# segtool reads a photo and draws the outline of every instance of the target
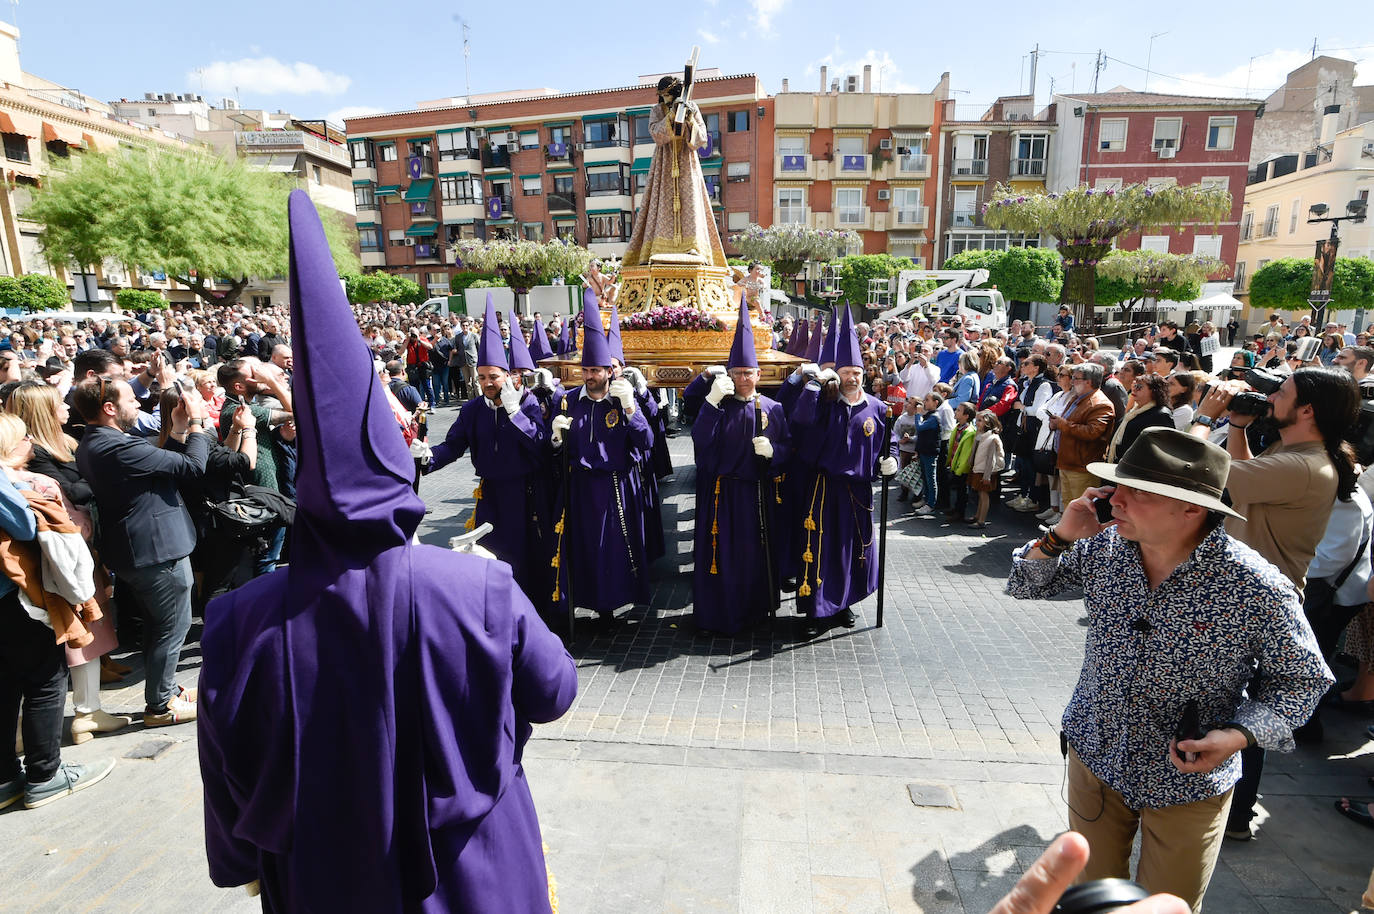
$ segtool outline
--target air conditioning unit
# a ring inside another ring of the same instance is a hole
[[[877,193],[878,200],[883,201],[891,199],[891,191],[888,189],[880,189]]]
[[[892,138],[886,138],[879,141],[879,148],[885,150],[890,150],[893,146]]]
[[[575,146],[576,150],[580,152],[585,150],[585,143],[577,143]]]
[[[1157,150],[1159,158],[1164,159],[1173,159],[1176,155],[1176,149],[1171,146],[1162,146]]]
[[[518,134],[514,131],[509,131],[506,135],[506,141],[508,145],[516,145],[518,142]]]
[[[411,237],[407,237],[403,239],[405,246],[411,247],[416,245],[416,239]]]

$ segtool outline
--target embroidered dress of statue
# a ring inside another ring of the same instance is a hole
[[[683,90],[679,77],[665,76],[658,84],[658,101],[650,116],[650,131],[656,145],[644,196],[623,261],[626,266],[646,265],[656,258],[677,262],[701,263],[711,266],[726,267],[726,257],[720,240],[697,152],[709,142],[704,122],[695,103],[687,102],[688,112],[680,128],[672,119],[673,106]]]

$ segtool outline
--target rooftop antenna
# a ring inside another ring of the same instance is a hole
[[[1165,36],[1169,33],[1165,31],[1164,32],[1152,33],[1149,39],[1149,45],[1147,55],[1147,63],[1145,73],[1145,82],[1144,91],[1149,92],[1149,82],[1151,73],[1152,55],[1154,41],[1159,37]]]
[[[466,96],[465,101],[470,104],[471,100],[470,65],[470,27],[464,18],[459,14],[454,13],[453,19],[460,25],[463,39],[463,52],[465,68],[465,90]]]

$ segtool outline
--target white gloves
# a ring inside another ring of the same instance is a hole
[[[410,453],[415,459],[423,461],[428,460],[432,457],[432,448],[423,440],[416,437],[409,446]]]
[[[771,460],[773,453],[773,447],[770,439],[766,436],[759,435],[753,438],[752,441],[755,454],[760,457]]]
[[[551,390],[553,387],[553,377],[552,372],[547,369],[536,369],[533,373],[533,387],[540,389],[547,389]]]
[[[882,476],[887,477],[895,476],[898,471],[898,464],[896,459],[891,456],[883,456],[879,462],[879,470]]]
[[[816,379],[820,372],[819,366],[815,363],[804,363],[798,370],[802,375],[808,379]]]
[[[735,392],[734,382],[726,375],[722,374],[716,377],[706,397],[707,402],[714,407],[719,407],[722,400],[728,396],[732,396]]]
[[[564,415],[559,415],[552,420],[551,427],[551,439],[554,447],[560,447],[563,442],[563,433],[571,426],[572,422],[571,417]]]
[[[634,390],[630,382],[623,378],[618,378],[609,385],[609,395],[620,403],[621,408],[625,411],[627,415],[632,414],[635,408]]]
[[[500,402],[502,406],[510,416],[514,416],[520,409],[520,395],[509,378],[507,378],[504,383],[500,395]]]
[[[726,374],[725,367],[718,365],[713,365],[706,368],[703,373],[715,377],[719,377]]]
[[[820,383],[823,384],[829,381],[838,381],[838,374],[832,369],[827,368],[818,372],[814,379]]]
[[[648,392],[647,380],[639,369],[626,366],[622,372],[622,376],[631,382],[638,393],[642,395]]]

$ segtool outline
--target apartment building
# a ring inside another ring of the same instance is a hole
[[[772,99],[774,137],[771,162],[773,223],[802,223],[818,228],[856,231],[862,239],[862,252],[910,257],[923,267],[934,262],[932,203],[938,195],[938,169],[932,156],[934,138],[939,132],[950,76],[946,72],[931,93],[881,93],[873,90],[871,66],[864,66],[864,74],[840,77],[827,84],[827,67],[820,67],[820,92],[791,92],[784,80],[783,91]]]
[[[1326,124],[1315,145],[1300,152],[1276,156],[1256,165],[1250,172],[1239,230],[1239,244],[1235,275],[1237,297],[1248,306],[1242,317],[1257,323],[1267,318],[1267,314],[1249,313],[1249,279],[1267,262],[1285,257],[1314,258],[1316,242],[1329,237],[1331,223],[1307,224],[1313,205],[1326,207],[1325,216],[1344,216],[1353,200],[1368,205],[1374,186],[1374,121],[1335,133],[1340,112],[1328,112]],[[1362,223],[1344,222],[1339,229],[1340,257],[1374,257],[1374,219]],[[1354,324],[1352,310],[1331,318]],[[1332,311],[1340,308],[1340,301],[1332,301]]]
[[[1051,151],[1048,190],[1061,190],[1084,183],[1103,190],[1137,182],[1155,186],[1205,184],[1222,187],[1232,193],[1232,211],[1220,225],[1185,225],[1181,231],[1160,228],[1119,238],[1118,248],[1147,249],[1180,254],[1201,253],[1219,257],[1227,266],[1213,278],[1228,277],[1236,260],[1252,137],[1264,103],[1251,99],[1200,97],[1138,92],[1120,87],[1101,93],[1054,95],[1057,140]]]
[[[936,264],[966,250],[1004,250],[1010,247],[1038,247],[1040,236],[992,230],[983,225],[982,209],[999,184],[1024,192],[1045,192],[1050,162],[1050,149],[1057,127],[1055,103],[1037,113],[1033,96],[1010,96],[997,99],[978,120],[956,120],[953,99],[942,100],[944,111],[939,130],[939,193],[936,211]]]
[[[623,254],[645,186],[655,146],[648,128],[659,74],[641,77],[636,85],[567,93],[547,89],[438,100],[410,110],[348,119],[347,130],[363,267],[385,270],[412,278],[433,293],[447,292],[451,276],[463,268],[452,260],[451,244],[465,238],[570,239],[607,258]],[[771,148],[772,130],[760,83],[754,74],[728,75],[706,68],[698,70],[693,99],[701,108],[710,141],[698,154],[722,238],[767,217],[773,165],[759,150]]]

